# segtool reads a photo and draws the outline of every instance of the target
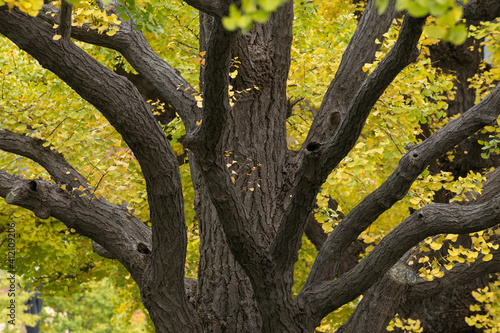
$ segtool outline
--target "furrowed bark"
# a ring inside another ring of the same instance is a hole
[[[308,216],[312,209],[316,195],[333,168],[345,157],[354,146],[366,120],[373,106],[386,88],[398,74],[402,70],[418,56],[417,45],[425,19],[417,19],[406,17],[400,32],[399,38],[387,56],[382,60],[377,68],[364,83],[349,106],[347,114],[334,137],[324,144],[317,142],[311,142],[306,145],[303,159],[295,175],[295,186],[292,193],[292,197],[285,213],[281,224],[271,248],[271,252],[274,258],[280,258],[281,269],[285,269],[295,262],[295,257],[301,243],[301,238]]]
[[[349,319],[337,332],[341,333],[356,332],[384,332],[389,322],[397,312],[401,315],[415,306],[425,306],[425,299],[436,303],[436,296],[442,299],[448,299],[462,295],[462,302],[466,302],[461,293],[461,288],[465,288],[472,283],[477,286],[478,278],[484,280],[488,273],[500,272],[500,249],[489,249],[493,257],[490,261],[483,261],[484,254],[479,254],[478,258],[472,263],[457,263],[452,269],[446,270],[443,266],[444,276],[428,282],[417,276],[416,283],[414,284],[397,281],[389,277],[390,273],[386,273],[383,279],[375,284],[363,294],[362,299]],[[483,185],[481,195],[477,194],[477,199],[470,197],[470,201],[464,202],[464,205],[478,204],[487,202],[500,192],[500,167],[486,175],[487,180]],[[446,314],[433,313],[428,320],[441,318]],[[404,261],[417,260],[406,254],[402,259]],[[414,253],[418,252],[418,248],[408,251]],[[375,308],[376,312],[366,310]],[[411,319],[416,319],[412,312]],[[458,290],[460,294],[455,295]],[[445,327],[453,326],[449,324]]]
[[[216,149],[218,158],[223,158],[224,171],[232,176],[231,183],[236,195],[245,207],[252,207],[246,210],[249,232],[260,252],[271,242],[283,211],[284,201],[288,196],[282,189],[286,165],[286,83],[290,62],[290,50],[292,39],[293,8],[291,2],[279,8],[266,24],[257,24],[247,35],[235,34],[231,47],[231,58],[240,61],[237,76],[230,80],[236,99],[227,114],[227,122],[220,145]],[[212,321],[211,329],[229,332],[286,331],[297,325],[291,318],[293,310],[288,313],[282,309],[290,308],[289,292],[277,286],[284,284],[285,278],[271,274],[268,261],[256,262],[254,270],[261,264],[265,265],[267,273],[262,275],[252,289],[250,281],[227,247],[226,237],[219,221],[219,215],[210,201],[206,184],[202,175],[201,166],[196,157],[190,159],[197,198],[196,210],[200,221],[200,284],[209,287],[202,290],[199,306],[208,312],[203,315],[217,317],[227,315],[227,322]],[[206,45],[215,20],[207,15],[200,15],[200,51],[207,51]],[[202,87],[212,82],[211,77],[202,72],[200,83]],[[228,295],[225,290],[239,290]],[[236,91],[248,91],[239,95]],[[287,286],[291,279],[286,277]],[[248,287],[253,292],[246,292]],[[258,320],[252,320],[256,315]],[[285,322],[292,324],[285,326]]]
[[[326,242],[317,257],[312,269],[305,289],[315,282],[322,281],[335,274],[335,268],[325,267],[327,262],[333,262],[338,264],[343,251],[351,243],[381,214],[406,195],[413,182],[427,166],[431,161],[440,156],[454,146],[486,125],[492,124],[500,113],[499,103],[500,99],[500,86],[496,87],[490,95],[467,112],[438,131],[432,136],[420,144],[412,147],[402,158],[397,168],[381,186],[369,195],[348,214],[329,236]]]
[[[73,5],[69,3],[64,0],[61,0],[61,5],[60,26],[60,33],[63,39],[69,39],[71,35],[72,15],[72,9]]]
[[[73,228],[79,233],[93,240],[102,246],[125,266],[139,286],[142,286],[142,278],[146,265],[146,256],[137,250],[139,244],[151,244],[151,233],[148,227],[129,214],[127,209],[115,206],[97,198],[90,202],[89,197],[63,190],[60,186],[41,179],[28,180],[10,174],[0,169],[0,196],[6,199],[8,203],[32,210],[38,218],[46,219],[51,216],[57,218],[69,228]]]
[[[482,230],[497,225],[500,220],[500,193],[486,203],[468,206],[462,206],[447,204],[435,204],[429,205],[417,211],[399,225],[392,231],[353,269],[336,280],[320,283],[301,293],[298,297],[304,297],[305,301],[315,305],[312,316],[321,317],[359,296],[381,278],[383,274],[411,248],[426,237],[443,233],[468,233]]]
[[[491,21],[500,16],[500,3],[495,0],[470,0],[465,3],[464,8],[463,17],[468,20],[487,21]],[[466,1],[458,1],[463,4]]]
[[[181,325],[186,325],[196,331],[199,324],[189,307],[184,290],[184,267],[187,238],[184,218],[182,189],[177,160],[161,128],[155,120],[147,104],[136,89],[129,81],[104,67],[68,39],[54,41],[52,27],[39,18],[30,18],[15,9],[10,12],[0,11],[0,32],[6,36],[63,80],[81,96],[95,106],[121,135],[139,161],[146,183],[153,231],[151,260],[144,276],[144,286],[141,290],[145,305],[150,309],[151,317],[157,317],[155,323],[160,332],[172,330]]]
[[[142,33],[142,32],[134,30],[134,24],[131,19],[130,21],[122,21],[116,34],[112,36],[107,35],[90,28],[90,25],[85,24],[80,27],[74,26],[71,30],[71,37],[80,41],[112,49],[120,52],[133,68],[153,86],[161,94],[161,98],[169,103],[181,117],[186,127],[187,131],[194,129],[196,121],[201,119],[201,110],[197,107],[197,103],[192,94],[197,91],[180,75],[180,72],[173,68],[154,52]],[[56,23],[57,19],[60,14],[60,10],[54,6],[45,4],[38,17],[52,24]],[[119,17],[115,10],[112,12]]]

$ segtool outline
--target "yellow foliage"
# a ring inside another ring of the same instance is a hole
[[[18,7],[21,11],[26,13],[29,15],[34,17],[38,15],[38,13],[41,9],[44,3],[43,0],[3,0],[2,2],[4,1],[7,5],[9,9],[11,9],[15,7]]]

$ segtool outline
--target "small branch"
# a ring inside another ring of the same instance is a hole
[[[61,0],[61,4],[60,27],[60,33],[63,39],[69,39],[71,35],[72,15],[72,9],[73,5],[65,1],[66,0]]]

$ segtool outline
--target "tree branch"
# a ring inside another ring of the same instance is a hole
[[[128,212],[125,207],[111,204],[102,197],[97,198],[95,197],[88,181],[66,161],[63,155],[53,150],[50,145],[44,148],[45,140],[15,133],[5,130],[0,130],[0,149],[12,153],[29,158],[39,164],[46,169],[55,181],[67,185],[66,189],[76,196],[84,196],[89,199],[88,208],[99,211],[112,210],[117,217],[123,215],[123,211]],[[126,219],[122,219],[121,225],[125,226],[124,231],[130,230],[133,232],[138,229],[139,237],[135,242],[137,251],[139,246],[144,247],[150,252],[151,247],[151,230],[141,221],[137,218],[128,214]],[[109,258],[116,259],[107,249],[115,245],[106,243],[101,246],[93,240],[93,247],[96,253],[104,257]],[[135,234],[130,234],[129,238],[136,238]],[[79,191],[80,186],[84,187],[83,191]]]
[[[363,66],[367,63],[372,63],[375,59],[375,52],[379,49],[381,44],[377,44],[375,40],[383,41],[383,34],[387,32],[392,22],[395,15],[395,0],[391,0],[387,9],[382,15],[378,15],[378,10],[375,6],[375,1],[370,0],[367,5],[343,56],[335,77],[331,82],[305,141],[303,148],[312,142],[325,142],[331,138],[337,131],[340,123],[345,116],[350,103],[363,83],[366,79],[367,75],[363,70]]]
[[[0,130],[0,149],[12,153],[26,157],[36,162],[46,169],[56,182],[68,185],[70,190],[83,186],[86,190],[82,193],[86,193],[90,199],[91,193],[89,190],[90,185],[85,177],[83,176],[68,163],[61,154],[53,150],[50,145],[45,147],[46,140],[15,133],[7,130]]]
[[[354,146],[360,134],[368,115],[376,101],[387,87],[402,69],[415,60],[418,55],[417,45],[425,19],[416,19],[406,16],[397,41],[389,53],[364,83],[349,106],[347,114],[340,125],[337,133],[325,144],[318,142],[308,142],[303,153],[303,158],[295,175],[295,185],[290,202],[284,215],[276,236],[271,247],[273,257],[278,258],[282,269],[292,266],[301,243],[301,237],[309,214],[312,210],[315,198],[321,186],[335,166],[345,157]]]
[[[229,2],[230,1],[224,0],[184,0],[184,2],[204,13],[208,14],[218,19],[220,19],[226,14]]]
[[[448,151],[454,146],[486,125],[493,124],[500,113],[500,86],[497,86],[484,100],[474,106],[461,116],[454,120],[421,143],[411,148],[401,159],[397,168],[380,187],[363,199],[339,224],[330,235],[317,257],[305,286],[324,280],[329,276],[335,276],[336,265],[331,272],[324,264],[334,262],[337,266],[343,252],[368,226],[395,203],[404,197],[417,177],[422,173],[430,162]]]
[[[129,215],[127,210],[110,204],[102,200],[96,199],[91,205],[88,197],[83,196],[63,190],[57,185],[41,179],[27,180],[10,174],[0,169],[0,196],[6,199],[7,203],[26,208],[33,211],[38,218],[46,219],[52,216],[64,223],[69,228],[73,228],[79,233],[93,240],[103,247],[109,253],[123,264],[140,287],[143,273],[146,266],[145,256],[136,250],[139,244],[151,244],[151,233],[148,227],[133,217]]]
[[[79,41],[112,49],[121,53],[129,63],[142,77],[147,78],[148,82],[160,93],[162,99],[168,102],[182,118],[188,132],[195,128],[195,124],[201,117],[201,110],[197,107],[197,103],[192,94],[197,91],[180,75],[180,72],[173,68],[154,52],[145,38],[142,32],[134,30],[134,20],[122,21],[118,30],[114,36],[109,36],[103,33],[98,33],[97,29],[90,29],[90,25],[84,23],[81,27],[73,26],[71,30],[71,37]],[[60,14],[60,10],[56,7],[51,5],[44,5],[38,17],[49,23],[54,24]],[[111,11],[119,17],[115,10]]]
[[[69,40],[53,40],[53,28],[40,18],[30,18],[14,8],[11,12],[0,12],[0,32],[39,61],[41,65],[55,73],[81,96],[95,106],[109,121],[114,128],[119,132],[138,160],[145,178],[153,232],[152,241],[152,258],[148,267],[147,278],[164,275],[165,279],[147,279],[150,291],[160,294],[160,289],[168,294],[184,312],[186,320],[197,321],[187,312],[188,304],[184,289],[184,269],[187,238],[184,218],[182,188],[177,160],[161,128],[154,118],[147,104],[131,82],[103,66]]]
[[[500,193],[484,204],[465,206],[449,204],[435,204],[429,205],[417,211],[399,225],[392,231],[353,269],[336,280],[316,284],[302,291],[297,297],[303,298],[307,304],[314,304],[313,315],[320,318],[363,293],[385,274],[405,252],[422,240],[429,236],[444,233],[469,233],[479,231],[497,225],[500,220]]]
[[[257,243],[249,224],[247,213],[243,204],[231,181],[223,158],[218,153],[223,132],[227,123],[229,108],[228,92],[229,76],[230,50],[234,34],[226,31],[219,20],[215,19],[211,34],[208,43],[205,69],[203,73],[204,88],[203,95],[203,115],[202,122],[195,131],[186,135],[184,143],[194,154],[207,186],[211,200],[217,211],[230,249],[237,260],[251,278],[262,273],[261,267],[264,262],[264,251]]]
[[[404,302],[413,302],[419,299],[429,298],[454,288],[458,285],[466,285],[481,276],[500,270],[500,249],[495,250],[490,249],[493,259],[487,262],[483,261],[484,255],[480,254],[473,263],[458,264],[450,270],[445,270],[443,277],[429,282],[417,277],[417,283],[413,284],[395,280],[390,277],[390,273],[386,273],[383,278],[364,293],[362,299],[349,319],[336,333],[344,333],[370,331],[378,332],[384,330],[387,325]],[[500,192],[500,167],[486,175],[487,181],[483,183],[482,194],[474,200],[464,202],[464,205],[484,203],[491,199]],[[415,250],[411,249],[401,258],[402,262],[407,262]],[[374,314],[366,310],[373,309],[374,304],[378,312]]]

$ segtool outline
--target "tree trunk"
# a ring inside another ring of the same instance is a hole
[[[217,148],[231,174],[233,182],[251,220],[260,245],[268,246],[274,236],[285,206],[285,193],[282,189],[286,147],[286,79],[290,64],[291,29],[293,16],[291,2],[272,16],[271,21],[264,25],[257,25],[246,35],[238,34],[231,50],[231,57],[235,62],[230,71],[238,70],[238,74],[230,83],[233,87],[234,97],[221,145]],[[200,238],[200,256],[197,305],[207,332],[262,332],[262,322],[249,279],[230,251],[216,211],[212,203],[195,157],[191,153],[190,158],[191,172],[196,195],[195,208],[199,222]],[[206,46],[214,19],[202,13],[200,17],[200,51],[206,51]]]

